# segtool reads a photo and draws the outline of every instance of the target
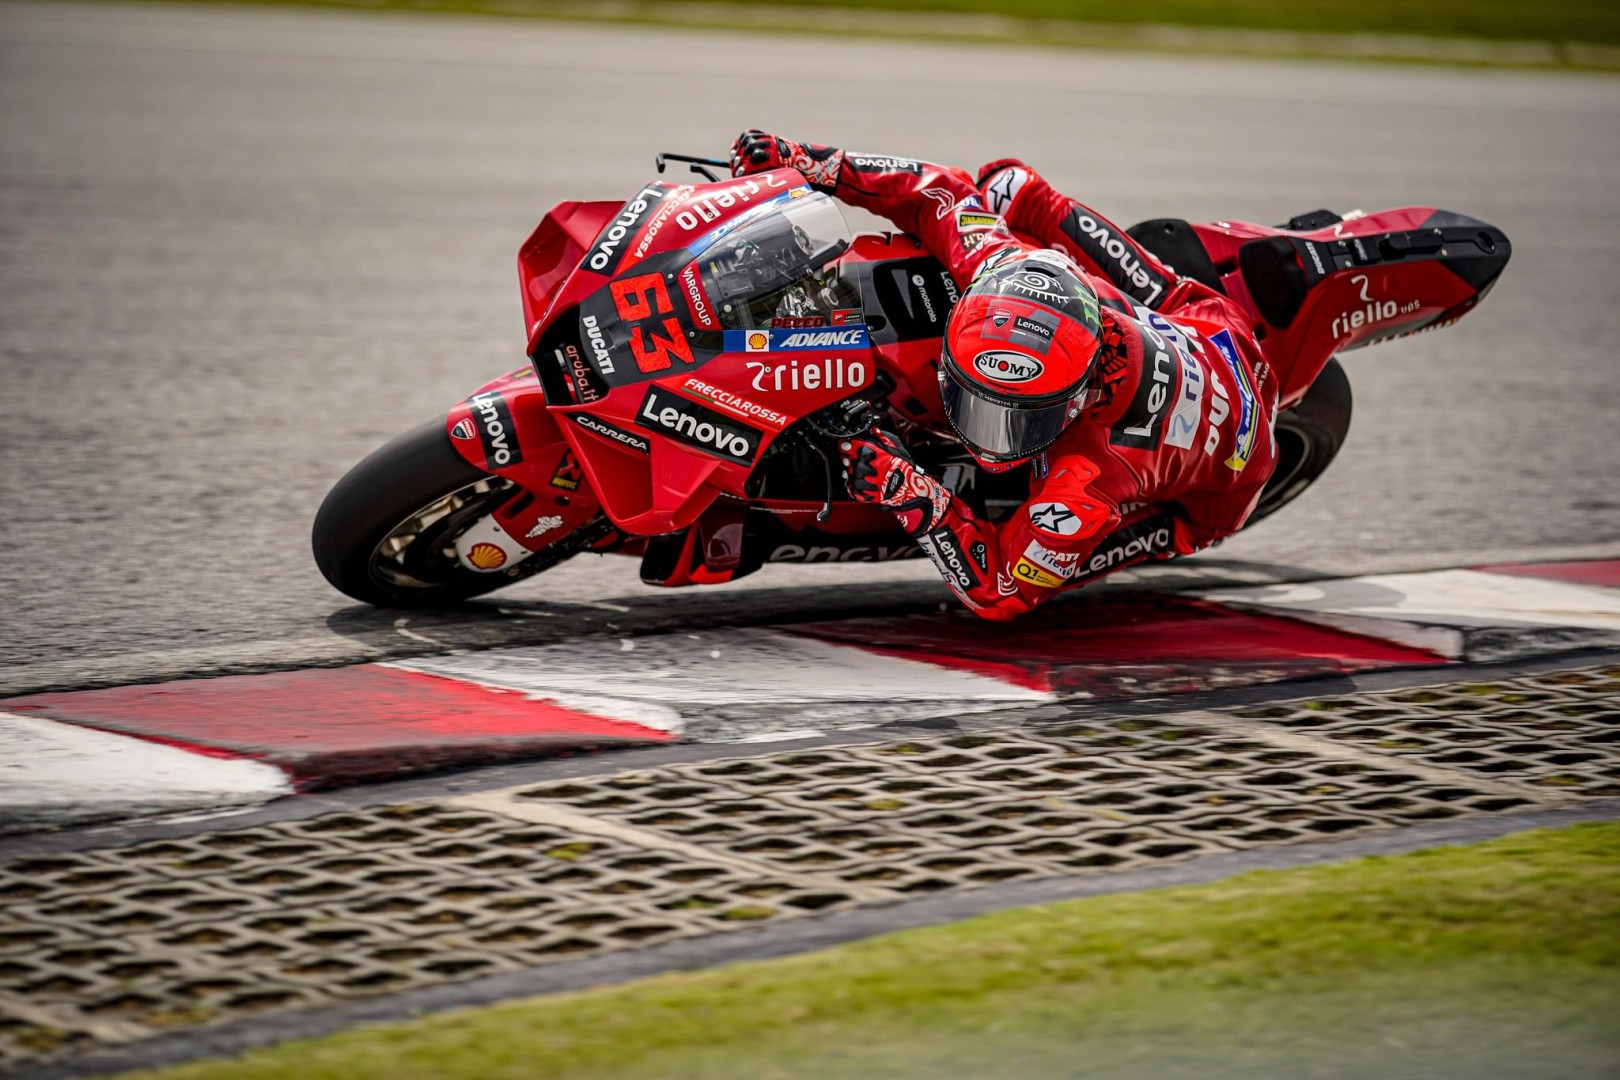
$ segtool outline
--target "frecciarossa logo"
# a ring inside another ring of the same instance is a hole
[[[684,397],[653,386],[649,388],[635,418],[636,424],[709,454],[741,464],[752,464],[762,438],[761,432]]]

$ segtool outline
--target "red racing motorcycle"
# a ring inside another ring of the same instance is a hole
[[[530,365],[499,377],[434,419],[386,444],[353,468],[328,494],[313,524],[314,558],[328,581],[351,598],[386,607],[459,602],[533,575],[584,551],[638,556],[643,580],[668,587],[734,581],[767,563],[880,562],[923,555],[884,509],[854,502],[843,489],[834,443],[882,409],[895,420],[919,463],[990,520],[1003,519],[1026,500],[1030,468],[984,473],[949,433],[937,380],[941,334],[959,291],[947,271],[908,234],[850,234],[837,204],[790,168],[731,180],[707,171],[720,161],[661,154],[691,165],[706,183],[649,182],[625,202],[563,202],[548,213],[518,253]],[[1503,232],[1459,213],[1421,207],[1342,216],[1318,210],[1275,228],[1241,222],[1144,221],[1128,232],[1169,266],[1225,293],[1252,312],[1256,336],[1279,380],[1278,465],[1250,522],[1272,515],[1323,474],[1346,438],[1352,394],[1337,353],[1452,324],[1476,306],[1501,274],[1512,250]]]

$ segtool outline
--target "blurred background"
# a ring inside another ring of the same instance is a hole
[[[1494,296],[1457,328],[1353,355],[1356,418],[1347,449],[1323,481],[1287,512],[1228,543],[1215,554],[1344,574],[1578,547],[1616,540],[1613,339],[1617,266],[1611,184],[1620,151],[1620,83],[1592,66],[1613,63],[1620,19],[1607,4],[1351,4],[1055,3],[827,5],[456,3],[402,5],[0,3],[0,471],[8,559],[0,567],[0,664],[41,665],[141,650],[231,650],[265,640],[319,651],[330,615],[349,606],[318,577],[308,553],[308,524],[325,490],[365,452],[525,360],[514,252],[549,206],[560,199],[622,199],[649,176],[657,150],[721,155],[742,128],[968,166],[1013,153],[1122,225],[1155,216],[1280,222],[1302,211],[1435,204],[1492,221],[1513,238],[1516,257]],[[502,595],[545,602],[644,594],[630,561],[588,558]],[[739,591],[806,582],[848,588],[845,572],[773,566]],[[1471,64],[1347,61],[1346,56],[1471,56]],[[861,574],[927,580],[932,570],[912,563]],[[799,28],[769,33],[720,28],[764,24]]]

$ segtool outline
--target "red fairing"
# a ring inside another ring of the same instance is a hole
[[[453,446],[472,465],[518,484],[511,500],[494,514],[497,523],[522,547],[535,551],[596,516],[601,509],[576,460],[552,418],[532,368],[516,370],[488,384],[450,410],[446,428]]]

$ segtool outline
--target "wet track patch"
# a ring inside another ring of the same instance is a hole
[[[1115,873],[1225,853],[1603,798],[1620,792],[1620,666],[1161,716],[1086,717],[865,745],[789,751],[519,786],[425,805],[386,805],[122,846],[18,858],[0,867],[0,1068],[81,1055],[182,1029],[353,1001],[586,957],[1006,882]]]

